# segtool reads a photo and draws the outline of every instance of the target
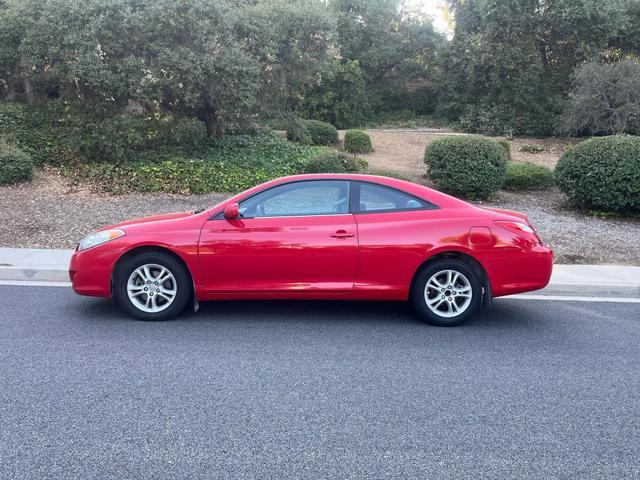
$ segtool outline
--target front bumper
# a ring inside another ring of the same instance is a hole
[[[82,251],[76,250],[71,259],[69,267],[69,276],[74,292],[81,295],[103,297],[111,297],[111,274],[116,262],[122,252],[120,248],[114,248],[113,241],[108,244],[101,245]]]

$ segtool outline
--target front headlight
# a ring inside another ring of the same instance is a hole
[[[87,236],[80,241],[79,248],[80,251],[105,243],[123,236],[126,235],[124,231],[120,229],[111,229],[98,232]]]

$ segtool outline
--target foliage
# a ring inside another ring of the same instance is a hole
[[[335,18],[322,2],[315,0],[272,0],[268,1],[247,2],[248,6],[240,10],[240,16],[237,29],[248,46],[250,51],[259,62],[262,78],[258,101],[261,110],[268,112],[286,112],[292,110],[310,87],[310,79],[315,79],[326,72],[331,58],[330,52],[335,28]]]
[[[32,179],[32,174],[33,164],[29,155],[16,146],[7,144],[0,139],[0,184],[10,184]]]
[[[628,59],[609,63],[589,63],[577,68],[573,76],[573,88],[560,120],[560,129],[563,133],[573,135],[605,135],[625,133],[640,134],[640,61]]]
[[[504,149],[496,142],[485,137],[468,135],[470,136],[449,136],[433,141],[427,146],[425,154],[425,161],[428,166],[427,176],[434,182],[437,187],[453,194],[474,199],[485,199],[502,187],[506,173],[506,155]]]
[[[360,125],[368,116],[370,108],[366,85],[362,71],[357,61],[343,63],[333,62],[333,68],[322,76],[314,87],[308,91],[300,110],[311,117],[326,121],[340,128],[345,128]]]
[[[304,120],[304,125],[310,136],[313,145],[323,145],[327,146],[337,144],[339,140],[338,131],[333,125],[325,122],[314,120]]]
[[[617,211],[640,210],[640,137],[620,135],[588,139],[580,143],[566,151],[557,163],[555,174],[556,182],[560,189],[576,204],[590,208]]]
[[[537,154],[545,151],[546,150],[544,146],[545,145],[535,144],[531,144],[527,143],[520,146],[519,151],[522,152],[532,154]]]
[[[554,185],[554,173],[548,168],[542,166],[530,163],[508,162],[505,181],[503,187],[508,190],[542,190],[550,188]]]
[[[408,110],[399,110],[397,111],[383,111],[375,112],[361,125],[372,128],[405,128],[412,129],[422,127],[433,128],[442,126],[442,121],[431,116],[427,115],[420,115]]]
[[[345,132],[344,141],[344,147],[345,151],[352,153],[368,153],[373,151],[371,140],[369,136],[365,131],[359,130],[349,130]]]
[[[505,150],[507,157],[508,158],[510,158],[511,150],[511,146],[508,140],[501,139],[496,142]]]
[[[334,151],[330,151],[321,154],[309,162],[304,169],[305,173],[353,173],[363,171],[367,166],[367,162],[354,156]]]
[[[178,157],[156,162],[139,162],[123,164],[101,163],[91,163],[65,168],[65,173],[74,176],[80,174],[94,184],[97,190],[117,194],[132,192],[160,192],[187,194],[192,193],[221,192],[238,192],[277,177],[301,173],[310,160],[326,150],[322,147],[310,147],[300,146],[289,142],[272,133],[262,133],[255,135],[239,135],[229,136],[217,142],[198,157]]]
[[[488,0],[480,1],[452,0],[451,4],[456,18],[454,39],[442,54],[440,63],[442,67],[439,79],[441,101],[437,107],[440,114],[452,120],[459,120],[463,130],[500,134],[504,133],[542,135],[551,134],[558,111],[557,107],[568,86],[569,76],[575,66],[604,52],[632,29],[626,28],[632,21],[632,9],[625,5],[625,0],[605,2],[597,0]]]
[[[287,139],[304,145],[311,145],[313,142],[310,134],[306,126],[304,121],[295,115],[290,114],[283,117],[283,125],[286,132]]]
[[[430,81],[434,76],[436,69],[436,51],[445,42],[444,37],[436,32],[428,18],[410,14],[403,0],[330,0],[337,19],[337,46],[340,57],[344,62],[357,61],[365,81],[370,102],[376,110],[393,110],[398,108],[398,98],[414,82]]]
[[[64,139],[65,145],[74,156],[90,162],[125,163],[140,161],[160,160],[181,152],[192,150],[201,145],[206,136],[204,125],[196,119],[163,117],[160,118],[124,114],[88,122],[87,117],[71,117],[67,126]]]
[[[519,151],[527,153],[534,154],[540,153],[545,151],[547,149],[543,146],[545,145],[535,144],[523,144],[519,149]]]
[[[0,102],[0,136],[9,140],[29,155],[36,166],[47,162],[56,163],[58,159],[62,157],[59,146],[60,142],[60,129],[54,122],[55,115],[50,114],[53,108],[28,106],[18,103]]]

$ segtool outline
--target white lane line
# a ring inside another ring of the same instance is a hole
[[[561,301],[596,302],[623,303],[640,304],[640,298],[608,297],[569,296],[551,295],[541,295],[517,294],[494,299],[499,301],[507,299],[530,300]],[[50,287],[62,287],[67,288],[71,287],[71,282],[65,282],[28,281],[7,280],[0,280],[0,285],[19,286]]]
[[[11,280],[0,280],[0,285],[19,286],[24,286],[47,287],[64,287],[68,288],[72,286],[70,282],[63,282],[41,281],[33,281]]]
[[[577,296],[543,295],[518,294],[509,296],[497,298],[496,300],[509,299],[535,300],[558,301],[568,301],[591,302],[627,303],[640,304],[640,298],[610,297],[597,297]]]

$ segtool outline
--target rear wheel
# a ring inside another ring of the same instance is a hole
[[[118,302],[125,311],[139,319],[146,320],[166,320],[174,317],[182,311],[192,296],[192,285],[188,271],[180,262],[170,255],[160,252],[146,252],[135,256],[119,266],[114,279],[116,296]]]
[[[441,259],[430,263],[418,273],[411,292],[411,300],[418,314],[428,323],[439,326],[456,326],[463,323],[473,316],[480,306],[482,294],[481,282],[476,273],[464,262],[454,259]]]

